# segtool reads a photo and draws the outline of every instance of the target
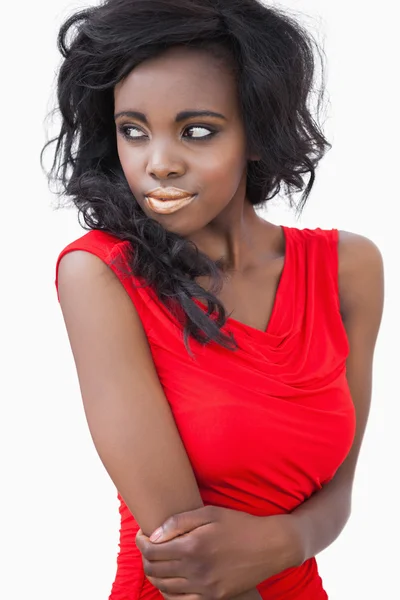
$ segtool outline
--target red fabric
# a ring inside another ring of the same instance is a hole
[[[110,266],[120,279],[135,305],[143,322],[159,377],[195,473],[204,503],[245,511],[259,517],[291,512],[332,478],[351,448],[355,431],[355,413],[346,378],[346,361],[349,345],[339,310],[337,230],[283,228],[286,239],[285,263],[269,324],[265,333],[230,318],[224,328],[233,332],[241,348],[237,352],[228,351],[214,343],[204,348],[193,341],[194,360],[186,353],[180,326],[149,288],[133,286],[136,279],[124,276],[117,267],[124,262],[126,243],[101,231],[90,231],[64,249],[59,257],[72,250],[84,250],[96,254]],[[145,578],[140,554],[135,545],[135,535],[139,527],[118,493],[121,515],[120,550],[117,561],[117,572],[109,600],[161,600],[162,596]],[[327,598],[314,558],[261,583],[258,588],[263,600],[322,600]]]

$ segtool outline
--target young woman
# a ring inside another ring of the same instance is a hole
[[[317,165],[329,146],[308,106],[314,83],[315,46],[310,35],[292,18],[255,0],[110,0],[75,14],[62,25],[57,43],[63,56],[57,90],[62,122],[49,179],[60,182],[62,193],[73,200],[89,231],[62,250],[57,262],[56,286],[77,370],[88,424],[97,451],[118,492],[121,513],[120,554],[110,600],[173,600],[226,599],[240,596],[270,600],[320,600],[327,598],[314,557],[337,538],[349,518],[354,474],[370,405],[372,361],[383,305],[383,268],[379,249],[367,238],[338,230],[300,229],[273,225],[255,212],[283,189],[294,207],[293,192],[303,192],[296,209],[300,212],[311,190]]]

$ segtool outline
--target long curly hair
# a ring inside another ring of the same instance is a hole
[[[56,183],[59,200],[69,198],[78,209],[78,218],[84,229],[101,229],[129,243],[128,263],[132,274],[152,287],[160,301],[181,320],[185,345],[190,354],[189,337],[204,345],[213,341],[233,351],[238,347],[234,337],[221,331],[228,318],[224,306],[216,295],[221,288],[223,278],[221,265],[198,250],[193,242],[166,230],[156,221],[146,216],[132,194],[119,161],[113,111],[114,105],[113,88],[142,62],[174,46],[188,46],[205,49],[218,59],[226,59],[234,68],[248,146],[261,160],[249,161],[246,194],[253,207],[261,207],[283,189],[292,207],[301,212],[313,186],[317,164],[330,147],[309,107],[311,96],[316,93],[318,117],[324,95],[324,88],[315,89],[315,50],[321,61],[323,82],[324,66],[322,53],[313,37],[296,19],[277,8],[268,7],[257,0],[106,0],[99,5],[75,12],[60,27],[57,38],[58,49],[63,57],[57,75],[57,105],[53,111],[61,114],[60,133],[43,146],[39,161],[50,183]],[[54,160],[49,172],[43,168],[43,154],[47,147],[56,142]],[[212,284],[208,292],[194,280],[200,276],[209,276]],[[193,300],[197,298],[207,305],[206,313]],[[295,203],[292,195],[302,191],[300,202]]]

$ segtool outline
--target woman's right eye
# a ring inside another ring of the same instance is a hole
[[[120,126],[119,129],[120,132],[123,136],[124,137],[129,140],[141,139],[145,135],[139,129],[133,126]],[[140,135],[132,135],[128,132],[131,130],[139,134]]]

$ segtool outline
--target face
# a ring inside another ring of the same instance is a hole
[[[246,177],[247,173],[246,138],[237,100],[236,82],[232,73],[208,53],[202,50],[174,48],[156,58],[141,63],[114,89],[114,109],[118,151],[120,162],[131,191],[146,215],[162,224],[165,229],[186,237],[197,233],[203,229],[225,222],[234,206],[240,206],[245,200]]]

